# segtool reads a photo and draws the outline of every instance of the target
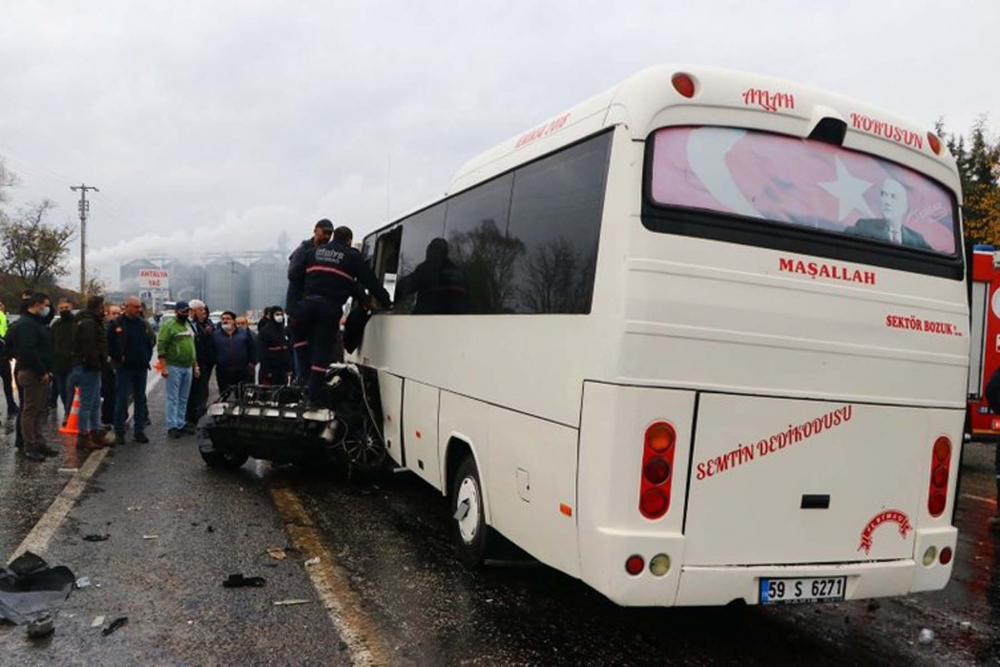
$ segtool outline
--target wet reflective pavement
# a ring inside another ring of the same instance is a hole
[[[23,629],[0,624],[0,652],[3,664],[349,664],[352,655],[311,582],[306,553],[290,549],[281,561],[267,556],[266,548],[294,546],[288,519],[274,501],[277,491],[292,493],[308,518],[294,520],[314,531],[350,589],[354,614],[384,649],[383,663],[430,665],[615,665],[694,664],[939,665],[1000,663],[1000,537],[986,521],[995,512],[992,446],[966,445],[956,523],[961,530],[953,579],[945,591],[877,601],[773,608],[675,609],[622,609],[571,577],[523,560],[478,571],[463,569],[449,544],[446,502],[435,492],[408,473],[350,480],[342,471],[278,468],[252,461],[236,474],[210,472],[200,461],[193,438],[168,442],[154,425],[149,445],[127,444],[112,450],[51,542],[45,557],[93,580],[93,586],[73,593],[57,619],[55,636],[38,644],[25,639]],[[0,553],[6,560],[66,483],[65,460],[31,466],[14,458],[6,440],[0,442]],[[264,588],[225,590],[220,581],[235,571],[268,579]],[[106,638],[90,624],[98,616],[129,616],[129,624]],[[151,397],[153,423],[162,423],[162,388],[158,386]],[[108,541],[91,543],[81,538],[91,532],[109,533]],[[936,634],[931,644],[921,644],[917,638],[925,627]],[[274,601],[305,599],[305,604],[281,607]]]

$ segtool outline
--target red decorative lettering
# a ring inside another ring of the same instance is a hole
[[[845,266],[813,262],[796,261],[790,258],[779,258],[778,272],[793,273],[814,278],[825,278],[839,281],[869,285],[876,285],[876,274],[871,271],[852,270]]]
[[[851,126],[872,134],[903,145],[921,150],[923,149],[923,137],[920,133],[909,130],[893,124],[877,120],[863,114],[852,112],[850,116]]]
[[[902,316],[886,315],[886,326],[889,328],[910,330],[956,337],[963,337],[963,333],[958,325],[947,322],[922,319],[912,315],[908,316]]]
[[[852,406],[846,405],[836,410],[798,425],[789,425],[787,430],[759,440],[754,444],[747,445],[739,444],[732,450],[724,454],[712,457],[696,465],[696,479],[701,480],[741,466],[754,460],[774,453],[791,445],[807,439],[825,430],[829,430],[850,420],[852,415]]]
[[[874,516],[862,530],[858,551],[863,551],[868,555],[873,545],[873,533],[879,526],[887,522],[892,522],[896,523],[901,538],[905,539],[908,533],[912,528],[907,514],[898,510],[886,510]]]
[[[523,146],[536,140],[544,137],[564,127],[570,115],[568,112],[562,116],[545,125],[534,129],[522,135],[515,145],[515,149]]]

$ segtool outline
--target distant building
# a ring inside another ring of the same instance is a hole
[[[249,274],[250,307],[259,312],[268,306],[279,305],[283,307],[287,289],[287,276],[288,264],[286,259],[278,254],[271,253],[263,256],[250,265]]]
[[[222,258],[213,259],[204,269],[204,300],[211,310],[231,310],[237,313],[241,313],[249,308],[249,276],[247,267],[242,263],[234,258]]]
[[[138,281],[139,272],[143,269],[154,269],[160,266],[147,259],[139,258],[120,265],[119,284],[119,291],[128,294],[136,294],[141,290]]]
[[[175,260],[166,265],[170,272],[170,298],[175,301],[182,300],[203,299],[205,291],[205,266]]]

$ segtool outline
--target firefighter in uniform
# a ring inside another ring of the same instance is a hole
[[[349,228],[342,226],[337,228],[329,242],[310,249],[294,258],[289,270],[290,286],[289,293],[302,294],[297,303],[288,303],[286,309],[294,318],[294,350],[297,368],[302,370],[298,381],[308,383],[308,403],[315,405],[323,403],[325,375],[339,345],[340,321],[346,301],[353,296],[366,300],[364,287],[382,307],[389,307],[390,295],[379,282],[358,251],[350,246],[353,236]]]

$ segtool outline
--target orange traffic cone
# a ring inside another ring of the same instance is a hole
[[[76,387],[70,414],[67,419],[65,424],[59,428],[58,434],[79,435],[79,429],[80,393],[80,388]]]

